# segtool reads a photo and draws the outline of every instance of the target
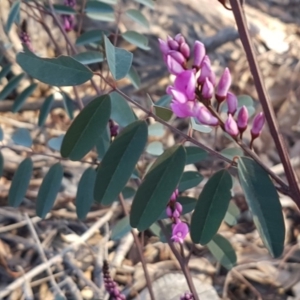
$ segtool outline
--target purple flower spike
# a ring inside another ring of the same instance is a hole
[[[159,46],[162,53],[166,55],[171,50],[170,47],[169,47],[167,42],[161,39],[157,39],[159,40]]]
[[[228,68],[225,68],[225,69],[221,77],[217,87],[216,94],[216,98],[219,103],[223,102],[225,99],[232,82],[231,76],[230,72]]]
[[[190,48],[187,43],[183,43],[180,45],[180,49],[179,49],[182,55],[187,59],[189,58],[190,54]]]
[[[258,115],[256,115],[253,121],[253,123],[251,131],[252,137],[253,139],[259,136],[261,132],[265,122],[265,117],[262,111]]]
[[[207,77],[206,76],[204,83],[202,87],[202,95],[204,99],[210,100],[212,98],[214,91],[214,87],[212,83],[211,83]]]
[[[204,125],[208,125],[215,126],[219,124],[219,122],[217,118],[213,116],[209,110],[203,105],[199,103],[197,103],[194,116],[195,116],[200,123]]]
[[[167,65],[168,69],[171,74],[178,75],[185,71],[181,64],[178,63],[172,56],[168,55],[167,56]]]
[[[225,123],[225,128],[226,132],[232,136],[232,137],[236,137],[239,133],[239,130],[236,122],[233,118],[231,114],[230,113]]]
[[[239,111],[237,119],[237,124],[242,137],[243,132],[247,129],[248,121],[248,111],[246,107],[247,106],[242,106],[240,110]]]
[[[181,72],[176,78],[174,84],[174,88],[179,91],[185,94],[189,100],[193,100],[195,99],[195,95],[196,79],[194,71],[190,70],[186,70],[188,71]]]
[[[186,63],[186,59],[183,55],[183,54],[177,51],[171,50],[173,51],[169,51],[168,55],[169,55],[173,58],[181,65],[185,64]]]
[[[238,101],[237,97],[233,94],[234,93],[228,92],[226,98],[228,109],[228,114],[230,114],[234,115],[237,110],[238,105]]]
[[[199,41],[195,41],[194,48],[194,61],[193,66],[199,69],[201,66],[203,60],[205,56],[206,52],[204,44]]]
[[[204,84],[206,76],[208,78],[211,83],[212,83],[214,87],[216,83],[216,78],[214,73],[211,67],[211,63],[209,57],[205,55],[201,65],[201,73],[198,79],[198,83],[202,85]]]
[[[183,222],[179,221],[177,224],[173,225],[172,235],[171,239],[175,242],[179,243],[183,243],[183,242],[185,238],[189,232],[189,228],[187,224]]]

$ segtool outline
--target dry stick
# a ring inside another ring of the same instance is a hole
[[[138,237],[134,231],[135,230],[131,230],[133,237],[137,247],[140,258],[144,272],[146,281],[150,296],[151,300],[155,300],[154,294],[151,281],[147,268],[144,256],[142,250],[141,244],[138,238]],[[119,194],[119,199],[125,215],[128,216],[129,214],[126,207],[124,199],[122,194]]]
[[[64,249],[63,248],[62,252],[53,257],[46,262],[34,268],[28,272],[23,276],[17,279],[5,288],[0,291],[0,299],[2,299],[8,295],[13,291],[21,287],[25,280],[30,280],[34,277],[43,272],[53,264],[62,262],[62,257],[68,252],[72,250],[77,248],[80,244],[86,241],[101,227],[110,220],[113,215],[114,211],[117,206],[117,203],[114,203],[111,208],[111,210],[107,212],[107,214],[96,222],[76,241]]]
[[[47,263],[48,261],[41,244],[38,236],[35,229],[33,224],[27,214],[28,213],[25,213],[25,217],[30,231],[37,245],[38,251],[43,262],[43,263]],[[57,295],[63,296],[63,293],[59,287],[53,276],[50,266],[48,266],[46,270],[50,278],[50,280],[51,284]]]
[[[164,225],[162,221],[158,221],[163,233],[164,234],[171,249],[174,254],[180,265],[182,270],[185,277],[190,290],[194,297],[193,299],[196,300],[200,300],[198,296],[198,294],[195,288],[194,283],[192,279],[191,275],[188,269],[187,263],[183,256],[182,258],[180,254],[181,253],[179,253],[173,243],[171,242],[167,232]]]
[[[249,65],[254,81],[258,95],[264,111],[269,128],[277,150],[284,168],[286,177],[290,187],[292,198],[300,209],[300,192],[296,176],[291,165],[286,146],[284,142],[283,137],[279,130],[276,120],[275,114],[268,97],[258,65],[253,46],[251,40],[249,32],[247,26],[247,22],[243,11],[242,6],[239,0],[230,0],[230,2],[242,43],[246,54]]]

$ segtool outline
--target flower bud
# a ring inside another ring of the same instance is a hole
[[[242,106],[238,113],[237,122],[238,128],[241,134],[241,136],[246,129],[247,129],[248,121],[248,111],[246,107],[247,106]]]
[[[169,54],[167,53],[171,50],[170,47],[169,47],[167,42],[161,39],[157,39],[159,40],[159,45],[160,49],[163,54]]]
[[[193,66],[199,69],[201,66],[203,60],[205,56],[206,52],[204,44],[199,41],[195,41],[194,46],[194,61]]]
[[[173,212],[173,213],[172,217],[176,219],[177,219],[181,216],[180,215],[179,211],[175,209]]]
[[[168,207],[167,205],[166,212],[167,216],[170,218],[172,218],[173,214],[172,210],[169,205]]]
[[[182,208],[183,210],[182,205],[178,202],[176,202],[175,205],[175,210],[179,212],[180,215],[182,212]]]
[[[259,136],[261,132],[265,122],[265,117],[262,111],[257,115],[256,115],[253,121],[251,132],[252,136],[253,139]]]
[[[177,50],[175,51],[179,50],[179,43],[170,37],[168,35],[168,42],[167,42],[170,49],[173,50]]]
[[[233,118],[231,114],[229,114],[229,115],[224,125],[225,125],[225,131],[233,137],[236,137],[239,133],[238,127],[236,122]]]
[[[208,56],[205,56],[202,62],[201,67],[201,72],[199,77],[198,78],[198,83],[201,85],[203,85],[205,81],[206,76],[207,77],[211,83],[212,83],[214,87],[216,83],[216,80],[215,75],[211,67],[211,65],[210,60]]]
[[[204,83],[202,87],[202,95],[204,99],[210,100],[212,97],[214,92],[214,88],[212,83],[211,83],[207,77],[206,76]]]
[[[182,33],[181,35],[180,33],[176,35],[174,39],[176,41],[180,44],[185,43],[185,39],[182,35]]]
[[[219,103],[223,102],[225,99],[229,89],[231,85],[231,76],[230,72],[228,68],[225,68],[225,69],[221,77],[217,87],[216,94],[216,98]]]
[[[168,55],[167,56],[167,65],[168,69],[171,74],[178,75],[183,72],[185,71],[181,64],[176,61],[172,56]]]
[[[230,114],[234,115],[237,110],[238,105],[238,101],[237,97],[233,94],[234,93],[228,92],[226,97],[228,109],[228,114]]]
[[[209,110],[203,105],[199,103],[197,103],[194,116],[195,116],[200,123],[204,125],[208,125],[215,126],[219,124],[219,122],[217,118],[213,116]]]
[[[180,51],[183,56],[187,59],[189,58],[190,54],[190,48],[187,43],[182,43],[180,46]]]
[[[173,51],[169,51],[168,55],[169,55],[173,58],[181,65],[182,65],[187,62],[186,61],[186,60],[182,53],[181,53],[177,51],[171,50]]]

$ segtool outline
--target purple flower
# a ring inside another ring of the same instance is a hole
[[[189,58],[190,54],[190,48],[187,43],[183,43],[180,45],[180,49],[179,49],[182,55],[187,59]]]
[[[225,69],[221,77],[217,87],[216,94],[216,98],[219,103],[220,103],[225,100],[226,96],[231,85],[231,76],[230,72],[228,68],[225,68]]]
[[[171,74],[178,75],[185,71],[181,64],[170,55],[167,55],[166,63],[169,71]]]
[[[239,130],[236,122],[233,118],[231,114],[230,113],[225,123],[225,131],[232,136],[235,137],[239,134]]]
[[[209,110],[202,104],[201,103],[197,103],[195,109],[195,113],[194,115],[200,123],[204,125],[208,125],[215,126],[219,124],[219,122],[217,118],[213,116]]]
[[[20,34],[20,39],[22,43],[22,44],[26,45],[28,49],[32,52],[34,52],[31,42],[30,36],[29,36],[27,32],[23,31]]]
[[[182,296],[181,295],[180,300],[193,300],[194,298],[193,294],[189,292],[187,292]]]
[[[179,43],[169,36],[168,35],[167,41],[168,45],[171,50],[177,50],[175,51],[179,50]]]
[[[177,189],[176,189],[171,196],[170,200],[172,201],[176,201],[177,198],[179,194],[179,190]]]
[[[182,35],[182,33],[181,35],[180,33],[176,35],[174,39],[174,40],[178,42],[180,46],[182,43],[185,43],[185,39]]]
[[[209,58],[206,54],[206,56],[204,56],[201,66],[201,71],[200,75],[198,79],[198,83],[202,85],[204,84],[206,76],[208,78],[211,83],[212,83],[214,87],[216,83],[216,78],[214,73],[211,67],[211,63]]]
[[[228,92],[226,98],[228,109],[228,114],[230,114],[234,115],[237,110],[238,105],[238,101],[237,97],[233,94],[234,93]]]
[[[211,83],[207,77],[206,76],[204,83],[202,87],[202,95],[204,99],[206,99],[210,100],[212,97],[214,92],[214,88],[212,83]]]
[[[256,115],[253,121],[253,123],[251,131],[252,137],[255,138],[259,136],[261,132],[265,122],[265,117],[262,111],[258,115]]]
[[[195,41],[194,46],[194,61],[193,66],[194,66],[199,69],[201,66],[203,60],[205,56],[206,52],[204,44],[199,41]]]
[[[170,47],[169,47],[167,42],[161,39],[157,39],[159,40],[159,46],[162,53],[166,55],[171,50]]]
[[[177,51],[172,50],[170,51],[169,51],[168,55],[169,55],[173,58],[181,65],[185,64],[186,63],[186,59],[183,55],[183,54]]]
[[[174,88],[179,91],[185,94],[188,100],[195,100],[195,96],[196,80],[195,74],[193,70],[187,70],[178,74],[174,82]]]
[[[193,111],[194,106],[194,102],[190,101],[188,101],[185,103],[181,103],[176,101],[172,101],[170,105],[171,108],[173,112],[177,117],[184,118],[193,116],[194,112]]]
[[[172,233],[172,237],[171,238],[174,242],[183,243],[183,242],[185,238],[189,232],[189,228],[187,224],[179,220],[179,222],[173,225]]]
[[[63,25],[65,31],[68,32],[73,30],[74,28],[74,24],[75,26],[74,21],[75,19],[73,15],[62,15]]]
[[[241,134],[246,130],[248,123],[248,111],[246,107],[247,106],[242,106],[238,113],[237,122],[238,127]]]

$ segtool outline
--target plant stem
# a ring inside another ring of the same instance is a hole
[[[284,142],[283,137],[279,130],[276,120],[275,114],[268,97],[258,65],[251,39],[250,35],[248,30],[247,23],[241,4],[239,0],[229,0],[230,2],[242,43],[246,54],[249,65],[254,81],[259,98],[273,139],[280,158],[283,165],[291,193],[292,198],[300,209],[300,192],[297,179],[291,164],[288,154],[286,146]]]
[[[155,300],[154,294],[152,286],[151,281],[147,268],[144,256],[142,251],[142,247],[138,237],[134,231],[135,230],[131,230],[135,243],[137,247],[141,262],[144,272],[147,285],[151,300]],[[122,194],[119,194],[119,200],[123,209],[125,215],[128,216],[129,214],[126,207],[124,199]]]
[[[194,300],[200,300],[199,298],[196,290],[190,273],[186,262],[187,262],[180,254],[172,242],[171,242],[167,232],[164,225],[162,221],[158,221],[162,231],[165,236],[172,251],[179,263],[185,277],[191,293],[193,294],[194,298]]]

